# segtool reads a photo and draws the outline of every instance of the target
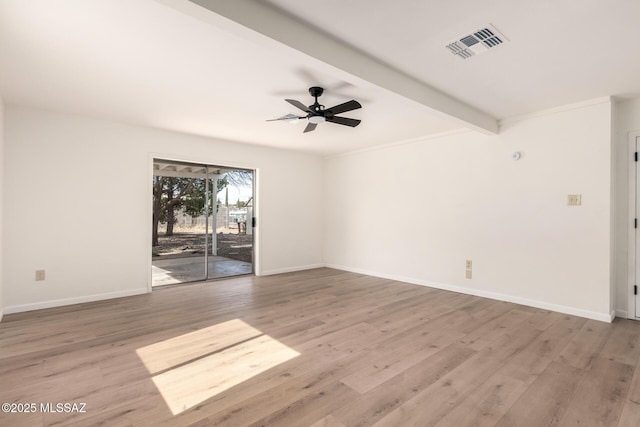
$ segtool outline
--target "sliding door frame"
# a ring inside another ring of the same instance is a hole
[[[214,159],[210,159],[201,157],[195,158],[182,155],[153,152],[148,154],[146,199],[147,201],[147,241],[145,247],[145,251],[147,283],[147,292],[151,293],[153,289],[152,282],[152,258],[149,254],[149,248],[152,248],[152,226],[153,204],[152,197],[148,197],[153,193],[153,184],[154,168],[153,170],[154,160],[161,160],[207,167],[207,178],[208,176],[208,167],[213,166],[218,166],[231,169],[241,169],[253,172],[253,216],[259,224],[258,218],[260,214],[259,204],[259,198],[260,168],[251,164]],[[261,276],[261,252],[260,247],[261,227],[256,226],[253,230],[253,242],[252,267],[253,273],[257,276]],[[204,281],[213,279],[208,279],[208,246],[205,246],[206,275]],[[205,239],[205,244],[208,245],[209,235]],[[247,218],[248,221],[253,219]]]

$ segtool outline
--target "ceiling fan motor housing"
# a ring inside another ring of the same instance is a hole
[[[309,88],[309,92],[311,96],[316,98],[322,95],[324,90],[322,87],[318,87],[314,86]]]
[[[333,123],[353,127],[360,125],[360,120],[337,116],[337,114],[361,108],[361,104],[354,100],[343,103],[327,109],[318,102],[318,97],[322,95],[324,91],[323,87],[314,86],[309,88],[310,95],[314,97],[315,101],[312,105],[306,106],[297,100],[289,99],[284,100],[307,114],[306,116],[299,116],[298,119],[306,118],[308,122],[307,126],[303,132],[306,133],[315,130],[317,124],[327,121]]]

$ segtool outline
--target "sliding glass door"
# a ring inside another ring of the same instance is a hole
[[[207,271],[209,279],[253,273],[254,203],[254,172],[250,170],[210,166],[211,187],[215,191],[217,196],[212,197],[211,202],[215,208],[211,210],[211,233]]]
[[[152,263],[152,283],[154,287],[253,273],[253,171],[248,170],[156,159],[153,166]]]

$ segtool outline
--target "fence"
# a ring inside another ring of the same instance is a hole
[[[231,208],[224,206],[219,206],[216,217],[216,229],[238,229],[238,222],[250,223],[252,214],[251,208]],[[205,229],[206,220],[206,216],[202,215],[197,217],[193,217],[186,214],[181,208],[180,210],[176,210],[175,215],[176,222],[173,228],[182,229]],[[165,229],[166,225],[161,223],[160,228]],[[251,234],[250,227],[247,228],[247,233]],[[248,217],[250,221],[246,221]]]

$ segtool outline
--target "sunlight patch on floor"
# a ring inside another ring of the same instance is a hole
[[[296,357],[299,353],[238,319],[226,322],[140,348],[136,351],[151,374],[156,374],[152,379],[173,414],[176,415],[203,402],[208,399],[269,369]]]
[[[252,327],[239,319],[234,319],[226,322],[214,325],[143,347],[137,350],[137,354],[141,358],[149,372],[154,374],[221,350],[239,343],[262,335],[261,331]]]

